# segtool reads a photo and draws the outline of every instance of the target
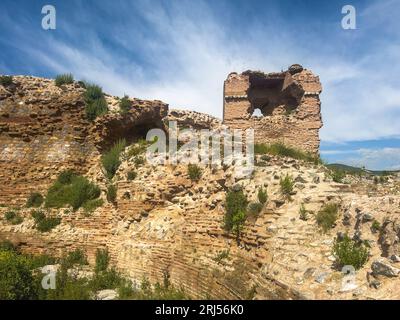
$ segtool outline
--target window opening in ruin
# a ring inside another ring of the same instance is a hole
[[[259,108],[255,108],[252,114],[252,117],[262,117],[263,115],[260,109]]]

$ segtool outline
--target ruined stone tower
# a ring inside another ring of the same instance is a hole
[[[319,146],[319,130],[322,126],[319,95],[322,89],[318,76],[297,64],[289,67],[287,71],[266,74],[258,71],[247,71],[240,74],[230,73],[224,83],[224,97],[223,120],[226,125],[233,129],[242,129],[255,128],[255,143],[266,143],[281,142],[289,146],[295,147],[314,154],[318,154]]]

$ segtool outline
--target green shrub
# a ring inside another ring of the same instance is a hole
[[[106,172],[106,174],[107,178],[111,179],[113,178],[121,163],[120,156],[121,152],[125,149],[126,145],[126,143],[125,139],[121,139],[123,140],[119,140],[115,143],[114,144],[109,151],[102,155],[101,160],[103,166]]]
[[[114,185],[109,185],[107,188],[107,200],[112,203],[115,203],[117,196],[117,187]]]
[[[107,289],[115,289],[119,287],[120,287],[124,280],[120,273],[118,272],[113,268],[109,269],[111,270],[106,270],[99,272],[95,273],[94,277],[90,280],[89,285],[92,291],[96,292],[97,291]]]
[[[132,102],[129,100],[129,96],[128,95],[124,95],[124,97],[120,99],[119,104],[120,112],[123,114],[128,113],[132,106]]]
[[[65,262],[68,266],[68,268],[72,267],[74,265],[88,265],[87,257],[86,256],[85,252],[81,249],[78,248],[74,250],[69,252],[65,258]]]
[[[290,199],[290,197],[293,191],[294,183],[292,177],[287,174],[286,175],[283,179],[281,176],[280,181],[280,188],[281,192],[286,198]]]
[[[85,102],[89,104],[97,100],[104,98],[104,94],[101,87],[97,85],[88,83],[86,83],[86,90],[84,94],[84,96]]]
[[[98,117],[107,113],[108,111],[108,106],[106,100],[103,98],[94,101],[91,103],[86,105],[85,112],[86,110],[86,117],[91,121],[95,120]]]
[[[30,269],[30,264],[28,259],[10,250],[0,250],[0,300],[5,300],[36,299],[36,285]]]
[[[93,200],[88,200],[84,202],[83,206],[82,206],[85,212],[88,213],[92,213],[96,208],[101,207],[104,203],[105,202],[101,199],[91,199]]]
[[[202,174],[202,170],[198,165],[194,164],[189,164],[188,167],[188,172],[189,178],[193,181],[197,181],[201,178]]]
[[[321,227],[324,232],[326,232],[334,226],[338,217],[338,212],[339,208],[338,204],[334,203],[329,203],[325,205],[321,208],[321,210],[317,213],[316,218],[316,220],[317,224]]]
[[[78,174],[71,170],[66,170],[62,172],[61,172],[56,180],[62,184],[70,184],[72,183],[72,179],[79,175]]]
[[[127,174],[127,180],[130,181],[134,180],[137,176],[137,173],[134,171],[129,171]]]
[[[134,158],[134,162],[137,167],[145,163],[145,160],[143,156],[137,156]]]
[[[301,204],[299,211],[299,213],[300,219],[304,221],[308,220],[308,212],[305,208],[304,204]]]
[[[89,120],[92,121],[98,117],[108,112],[108,106],[101,88],[100,86],[93,84],[86,84],[86,90],[84,96],[86,107],[86,115]]]
[[[17,249],[14,244],[10,241],[9,240],[5,240],[0,242],[0,252],[3,251],[11,251],[16,252],[17,250]]]
[[[36,193],[31,193],[28,199],[27,200],[26,207],[40,207],[42,204],[44,200],[43,196],[39,193],[35,192]]]
[[[21,217],[16,211],[10,210],[12,211],[8,211],[4,214],[4,218],[5,218],[7,222],[11,223],[12,225],[16,225],[22,223],[23,221],[23,217]]]
[[[98,186],[92,183],[83,176],[75,175],[73,172],[69,171],[65,173],[61,173],[57,180],[49,189],[46,196],[45,206],[48,207],[60,208],[68,205],[72,206],[73,210],[75,211],[82,206],[88,201],[96,199],[99,197],[101,192]]]
[[[219,252],[213,260],[218,263],[221,263],[222,261],[222,260],[230,258],[229,257],[230,251],[228,250],[224,250],[220,252]]]
[[[61,218],[53,217],[47,217],[42,220],[39,221],[36,225],[37,230],[41,232],[47,232],[51,230],[55,227],[61,223]]]
[[[333,181],[338,183],[342,183],[343,179],[345,178],[346,174],[344,171],[337,169],[331,169],[330,171],[330,175]]]
[[[381,230],[381,226],[379,222],[380,221],[374,220],[372,223],[371,227],[371,231],[374,233],[375,233]]]
[[[35,226],[38,231],[43,232],[47,232],[49,231],[61,223],[61,218],[53,217],[46,217],[46,216],[43,211],[39,210],[36,210],[31,212],[31,214],[35,221]]]
[[[225,208],[226,210],[224,220],[224,226],[225,230],[229,231],[233,231],[236,235],[239,241],[240,233],[245,223],[246,217],[245,212],[246,212],[248,201],[242,190],[238,191],[229,191],[226,196]]]
[[[129,148],[128,153],[128,158],[133,158],[131,157],[137,156],[145,152],[147,147],[149,144],[149,142],[143,139],[139,139],[136,143]]]
[[[282,143],[274,143],[269,145],[265,144],[254,144],[254,152],[257,154],[269,154],[279,156],[284,156],[316,164],[320,164],[322,162],[319,157],[309,153],[290,147],[286,146]]]
[[[56,76],[55,81],[56,86],[60,86],[66,84],[72,84],[74,81],[73,75],[69,73],[67,74],[61,74]]]
[[[46,218],[46,217],[43,211],[41,210],[33,210],[31,213],[32,218],[34,219],[36,223]]]
[[[0,76],[0,85],[4,86],[5,87],[11,85],[13,82],[13,77],[11,76]]]
[[[248,208],[248,212],[252,215],[257,217],[262,210],[263,209],[263,205],[261,203],[257,202],[253,202],[249,204]]]
[[[97,273],[108,270],[107,269],[109,264],[109,254],[107,249],[97,249],[96,251],[95,268],[95,272]]]
[[[343,239],[335,239],[333,247],[333,255],[335,256],[337,265],[340,267],[347,265],[352,265],[355,269],[359,269],[367,262],[369,254],[369,250],[365,247],[363,243],[358,243],[353,240],[345,233]]]
[[[268,195],[266,190],[261,187],[258,190],[257,196],[259,201],[261,204],[265,204],[266,203],[268,199]]]

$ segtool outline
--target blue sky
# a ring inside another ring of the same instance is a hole
[[[173,107],[206,112],[218,117],[222,117],[222,83],[229,72],[251,69],[269,72],[284,69],[294,63],[299,63],[319,75],[324,88],[321,97],[324,126],[321,130],[321,154],[327,161],[359,165],[372,169],[400,169],[400,40],[400,0],[361,1],[307,1],[303,0],[257,1],[234,0],[204,1],[101,1],[1,0],[0,5],[0,74],[26,74],[49,77],[65,72],[72,72],[76,79],[83,79],[99,83],[107,93],[153,99],[161,99]],[[57,14],[57,29],[45,31],[41,27],[41,7],[46,4],[54,4]],[[346,3],[356,7],[357,30],[341,29],[342,8]]]

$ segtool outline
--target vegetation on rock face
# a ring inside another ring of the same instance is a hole
[[[234,232],[236,234],[237,240],[239,240],[241,231],[243,227],[246,220],[246,211],[248,203],[247,197],[244,194],[242,190],[238,191],[229,191],[226,196],[225,209],[226,210],[224,220],[224,226],[225,230]]]
[[[5,218],[7,222],[12,223],[10,224],[15,225],[19,224],[23,222],[23,216],[22,218],[18,212],[14,210],[9,210],[11,211],[7,211],[4,215],[4,219]]]
[[[44,200],[43,196],[39,193],[35,192],[30,194],[27,200],[26,207],[30,208],[31,207],[36,207],[36,208],[41,206]]]
[[[117,195],[117,187],[115,185],[111,184],[107,187],[107,200],[112,203],[115,203]]]
[[[134,180],[137,176],[137,173],[134,171],[129,171],[127,174],[127,180],[130,181]]]
[[[334,168],[333,167],[330,171],[330,175],[333,181],[338,183],[342,183],[344,178],[346,177],[346,173],[342,170]]]
[[[61,208],[67,205],[71,205],[74,211],[85,205],[86,202],[96,199],[100,196],[100,190],[98,186],[94,184],[84,177],[76,174],[71,171],[66,171],[61,173],[58,178],[49,189],[46,196],[45,207]]]
[[[120,111],[122,114],[126,114],[130,110],[132,106],[132,102],[129,100],[129,96],[128,95],[124,95],[124,97],[120,99],[119,104]]]
[[[306,221],[308,220],[308,212],[305,208],[304,204],[301,204],[299,211],[299,215],[301,220]]]
[[[55,217],[46,217],[46,216],[43,211],[39,210],[35,211],[34,210],[31,214],[35,221],[35,226],[38,231],[43,232],[48,232],[61,223],[61,218]]]
[[[338,267],[342,267],[348,265],[352,265],[355,269],[359,269],[367,262],[369,255],[369,251],[362,242],[357,242],[352,240],[346,233],[342,239],[336,238],[333,247],[333,255],[335,256]]]
[[[86,90],[84,95],[84,99],[86,104],[86,115],[88,119],[92,121],[96,119],[97,117],[102,115],[108,112],[108,106],[101,88],[100,86],[93,84],[86,84]]]
[[[268,199],[268,195],[266,190],[261,187],[260,187],[257,194],[258,200],[261,204],[265,204],[266,203]]]
[[[81,249],[78,248],[73,251],[69,252],[68,253],[64,259],[65,259],[65,263],[72,267],[74,265],[88,265],[88,263],[86,253]]]
[[[196,181],[200,180],[200,179],[202,175],[202,170],[198,165],[194,164],[189,164],[187,169],[189,177],[192,181]]]
[[[261,203],[257,202],[253,202],[249,204],[248,209],[248,213],[252,215],[253,216],[257,217],[262,210],[263,209],[263,205]]]
[[[93,212],[96,208],[101,207],[104,203],[103,199],[98,198],[98,199],[87,200],[87,201],[83,203],[82,207],[87,215]]]
[[[275,143],[271,144],[254,144],[254,152],[257,154],[269,154],[277,156],[284,156],[316,164],[320,164],[322,162],[320,158],[316,156],[295,148],[290,147],[285,145],[281,143]]]
[[[13,83],[13,79],[12,76],[0,76],[0,85],[4,86],[8,86],[12,84]]]
[[[108,268],[109,262],[109,254],[107,249],[97,249],[96,251],[95,272],[97,273],[103,271],[104,271]]]
[[[121,163],[120,156],[122,152],[125,148],[126,147],[126,143],[125,139],[120,139],[122,140],[119,140],[113,145],[109,151],[102,155],[101,160],[103,166],[106,172],[106,175],[108,179],[112,179],[117,171]]]
[[[338,217],[338,212],[339,208],[338,204],[334,203],[329,203],[325,205],[321,208],[321,210],[317,213],[316,218],[316,220],[317,224],[321,227],[324,232],[326,232],[334,226]]]
[[[72,84],[74,82],[74,78],[72,74],[68,73],[69,74],[61,74],[56,76],[55,81],[56,86],[60,86],[66,84]]]
[[[280,181],[280,188],[282,195],[283,195],[288,199],[290,199],[290,197],[293,191],[294,183],[292,177],[287,174],[283,179],[281,176]]]

